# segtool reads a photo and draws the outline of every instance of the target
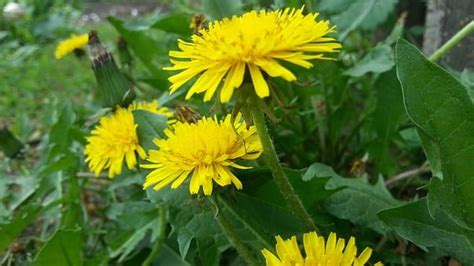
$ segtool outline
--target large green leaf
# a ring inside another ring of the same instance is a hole
[[[396,75],[396,71],[392,70],[383,74],[379,77],[374,85],[377,100],[376,107],[373,113],[372,118],[373,127],[376,134],[375,138],[369,149],[370,157],[375,159],[375,163],[379,171],[387,175],[392,175],[395,171],[395,163],[389,151],[390,144],[397,135],[399,126],[401,122],[406,116],[403,105],[403,100],[399,82]]]
[[[153,143],[154,138],[159,138],[164,136],[163,130],[168,126],[166,117],[162,115],[155,114],[144,110],[134,110],[133,113],[135,123],[138,125],[137,130],[137,134],[141,145],[147,150],[154,148],[157,146]]]
[[[1,251],[8,247],[21,233],[24,229],[36,219],[42,208],[41,206],[35,204],[31,204],[24,207],[17,212],[13,218],[9,223],[4,224],[0,224],[0,251]]]
[[[387,209],[382,211],[378,214],[379,218],[396,231],[404,238],[422,247],[435,247],[447,252],[452,256],[468,265],[474,265],[474,231],[463,228],[458,225],[440,209],[435,210],[430,216],[426,199],[423,199],[393,208]]]
[[[442,173],[442,181],[438,178],[432,178],[428,200],[429,211],[434,213],[436,208],[440,207],[449,215],[462,226],[474,228],[474,175],[474,169],[469,163],[474,159],[474,107],[465,87],[447,72],[435,64],[426,59],[418,49],[404,40],[398,40],[396,48],[396,62],[397,74],[401,84],[405,108],[410,119],[416,126],[419,133],[428,158],[432,166],[435,176],[441,169]]]
[[[206,15],[210,16],[213,20],[221,19],[225,17],[229,17],[233,15],[238,15],[242,10],[242,0],[203,0],[203,10]]]
[[[82,261],[83,257],[82,252],[82,248],[81,229],[68,230],[62,229],[55,232],[55,233],[44,245],[36,256],[32,264],[32,265],[39,266],[78,266],[82,265]]]
[[[340,189],[322,203],[329,213],[339,218],[348,220],[355,224],[370,228],[380,233],[385,233],[388,228],[377,217],[377,212],[384,209],[397,205],[398,203],[392,196],[385,186],[382,177],[378,180],[377,184],[372,185],[364,178],[345,178],[336,174],[331,167],[321,164],[316,164],[319,170],[317,172],[323,173],[324,176],[331,176],[326,185],[326,189]]]

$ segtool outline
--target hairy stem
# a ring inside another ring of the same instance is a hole
[[[224,214],[221,210],[219,206],[218,202],[214,197],[210,197],[210,201],[216,208],[216,218],[222,230],[231,244],[237,251],[240,256],[245,260],[248,265],[254,266],[258,266],[259,264],[257,260],[254,256],[250,249],[242,242],[235,231],[233,227],[228,221]]]
[[[254,124],[263,147],[263,151],[267,164],[271,171],[275,181],[280,191],[284,197],[291,210],[302,220],[308,229],[318,231],[314,222],[294,190],[280,163],[275,150],[266,125],[264,115],[256,102],[249,106],[252,115]]]
[[[474,21],[472,21],[466,25],[436,51],[429,57],[429,60],[433,62],[437,62],[439,60],[444,56],[454,47],[460,42],[469,34],[474,31]]]

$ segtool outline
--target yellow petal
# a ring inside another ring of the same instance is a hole
[[[263,77],[263,76],[260,70],[255,64],[249,63],[248,65],[247,63],[251,76],[252,80],[256,94],[261,98],[268,97],[270,92],[269,93],[269,88],[267,83]]]

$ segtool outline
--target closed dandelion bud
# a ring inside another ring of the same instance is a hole
[[[190,26],[190,27],[193,31],[193,33],[197,35],[201,35],[200,32],[201,30],[206,28],[205,21],[206,23],[206,18],[205,16],[201,14],[196,14],[198,15],[193,16]]]
[[[111,53],[108,52],[105,47],[100,41],[95,31],[91,31],[89,34],[89,55],[98,86],[98,95],[104,107],[116,107],[117,105],[125,107],[129,105],[136,96],[129,81],[119,69]]]
[[[176,116],[177,120],[183,123],[187,123],[192,124],[196,123],[202,118],[201,115],[191,108],[191,107],[183,105],[177,105],[176,108]]]
[[[21,153],[23,146],[23,145],[9,130],[5,123],[1,120],[0,121],[0,151],[2,151],[6,156],[10,158],[14,158],[18,157]]]
[[[131,55],[130,51],[128,50],[128,46],[126,41],[121,37],[120,36],[117,40],[117,45],[119,56],[120,63],[122,67],[128,67],[130,68],[133,64],[133,58]]]

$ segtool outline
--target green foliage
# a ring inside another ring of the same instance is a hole
[[[110,234],[106,240],[110,250],[110,257],[114,258],[118,256],[118,262],[122,262],[137,246],[145,237],[149,237],[152,242],[156,241],[159,236],[160,238],[160,214],[157,207],[151,203],[140,201],[135,202],[129,201],[130,202],[119,203],[115,203],[110,206],[106,214],[109,219],[113,221],[117,221],[117,227],[112,230],[113,234]]]
[[[370,72],[377,73],[382,73],[387,71],[391,69],[394,65],[393,53],[391,48],[387,45],[380,45],[371,50],[356,64],[352,67],[346,70],[345,74],[355,77],[360,77]]]
[[[39,265],[37,266],[48,265],[56,266],[63,265],[69,265],[74,266],[83,264],[82,253],[82,248],[81,229],[61,229],[56,232],[44,245],[35,258],[32,265]]]
[[[182,258],[186,258],[192,243],[194,239],[199,247],[200,260],[211,259],[203,255],[209,252],[217,255],[229,247],[228,243],[223,233],[219,230],[219,226],[214,219],[214,214],[206,205],[210,203],[204,198],[190,198],[188,188],[182,186],[175,190],[169,188],[165,188],[158,193],[150,189],[147,190],[147,195],[151,201],[160,204],[166,204],[170,208],[169,219],[172,229],[171,233],[176,235],[177,242],[179,247],[179,252]],[[212,243],[208,245],[201,245],[198,243]],[[214,251],[219,250],[219,252]]]
[[[389,14],[393,12],[395,5],[398,1],[396,0],[359,0],[355,1],[347,0],[339,0],[335,1],[329,0],[325,0],[320,2],[320,10],[329,13],[334,14],[331,19],[337,26],[340,32],[351,30],[358,28],[366,30],[372,30],[378,25],[386,20]]]
[[[335,191],[334,194],[328,196],[323,202],[323,206],[327,209],[330,214],[342,219],[347,219],[355,224],[372,229],[380,233],[385,233],[387,230],[386,226],[377,218],[377,212],[383,209],[397,205],[397,202],[383,184],[383,180],[379,179],[376,185],[369,184],[365,178],[353,179],[340,177],[331,167],[321,164],[314,164],[309,167],[315,172],[316,178],[330,177],[325,186],[326,189]]]
[[[8,247],[20,234],[28,225],[36,219],[41,209],[41,206],[35,205],[26,206],[19,211],[12,220],[6,223],[0,225],[0,232],[2,236],[0,240],[0,251],[1,251]]]
[[[381,211],[378,215],[382,221],[398,232],[401,236],[421,247],[428,248],[435,247],[447,252],[450,255],[463,261],[467,264],[474,264],[474,231],[463,228],[457,224],[447,215],[441,209],[437,209],[433,212],[428,211],[428,203],[426,199],[421,199],[393,208],[391,208]]]
[[[390,152],[391,141],[397,137],[400,123],[404,120],[406,116],[403,104],[402,94],[395,70],[392,70],[379,76],[374,86],[377,100],[376,106],[373,115],[373,119],[372,121],[377,138],[374,141],[369,148],[369,153],[372,158],[377,158],[376,164],[378,169],[385,174],[394,174],[395,161]]]
[[[242,9],[242,0],[202,0],[204,13],[209,15],[211,19],[215,20],[224,18],[225,17],[229,17],[240,13]]]
[[[427,156],[430,160],[435,177],[431,181],[428,205],[432,214],[437,208],[441,208],[457,222],[463,226],[474,228],[474,196],[471,192],[474,188],[474,169],[467,164],[474,156],[474,106],[465,88],[457,80],[444,70],[429,61],[414,47],[406,41],[401,40],[397,44],[396,54],[397,62],[397,72],[402,88],[404,103],[409,117],[416,126],[424,145]],[[442,171],[442,177],[436,174]]]

